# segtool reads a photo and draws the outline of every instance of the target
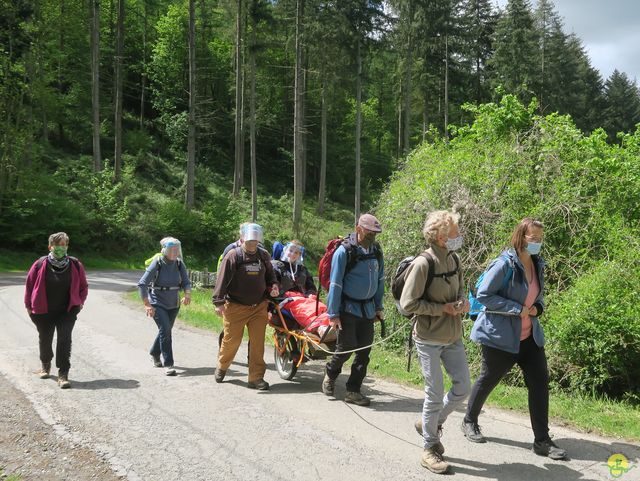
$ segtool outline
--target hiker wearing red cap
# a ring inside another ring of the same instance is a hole
[[[336,352],[349,351],[367,346],[373,342],[374,332],[373,320],[382,320],[384,284],[384,266],[382,252],[379,245],[375,240],[376,234],[382,231],[379,221],[372,214],[364,214],[359,218],[355,231],[336,249],[331,262],[330,284],[327,301],[328,311],[332,326],[337,329],[337,337]],[[351,373],[346,385],[347,391],[345,402],[365,406],[370,404],[370,400],[361,393],[361,386],[366,374],[371,347],[367,347],[355,352],[355,358],[352,364]],[[335,381],[342,369],[343,364],[350,358],[351,352],[341,354],[334,354],[327,364],[322,389],[326,395],[333,396]]]

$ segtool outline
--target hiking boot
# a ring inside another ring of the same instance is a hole
[[[68,379],[68,375],[66,374],[59,374],[58,377],[58,384],[61,389],[67,389],[71,387],[71,385]]]
[[[555,460],[561,460],[566,459],[567,455],[566,451],[555,444],[550,438],[541,442],[535,441],[532,448],[535,454],[548,457]]]
[[[370,406],[370,399],[363,395],[359,392],[347,392],[344,400],[346,403],[353,404],[360,406]]]
[[[424,437],[422,419],[415,420],[414,426],[418,434],[422,437]],[[445,451],[443,444],[439,440],[433,447],[438,454],[443,455]],[[443,433],[442,425],[438,425],[437,432],[438,437],[441,438]]]
[[[255,389],[263,391],[269,390],[270,386],[268,382],[267,383],[264,379],[260,379],[260,380],[248,382],[247,387],[251,389]]]
[[[215,373],[215,381],[218,383],[222,383],[226,374],[226,370],[223,370],[219,368],[216,368]]]
[[[430,448],[425,448],[421,457],[421,465],[434,473],[439,474],[443,474],[447,472],[449,468],[449,464],[445,461],[441,454],[436,451],[433,446]]]
[[[329,396],[333,396],[334,394],[335,384],[335,380],[331,379],[326,372],[322,383],[322,391],[325,395]]]
[[[151,355],[151,357],[152,363],[154,367],[159,368],[163,367],[163,364],[161,360],[160,355]]]
[[[42,363],[40,369],[37,373],[40,379],[48,379],[50,376],[51,364],[50,362],[48,363]]]
[[[486,438],[482,435],[480,427],[477,422],[467,422],[463,419],[461,426],[461,429],[467,439],[472,442],[477,443],[486,443]]]
[[[176,376],[176,371],[173,366],[168,366],[166,367],[165,368],[165,375],[168,376]]]

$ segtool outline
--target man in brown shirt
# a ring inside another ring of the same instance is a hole
[[[249,350],[249,364],[248,387],[253,389],[268,390],[270,385],[263,379],[266,368],[264,360],[264,346],[266,326],[268,321],[266,293],[269,288],[272,296],[277,297],[279,290],[268,252],[257,245],[263,240],[262,226],[250,223],[246,228],[245,235],[240,246],[229,251],[222,261],[213,295],[213,301],[217,315],[223,316],[223,337],[218,356],[218,364],[215,375],[216,382],[221,383],[241,343],[245,325],[248,329],[250,345]]]

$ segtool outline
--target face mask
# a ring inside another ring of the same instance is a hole
[[[463,241],[463,237],[461,236],[457,236],[456,238],[450,239],[452,238],[447,239],[446,243],[445,244],[448,250],[450,251],[454,251],[460,249],[462,246]]]
[[[67,255],[68,246],[54,246],[52,250],[53,254],[56,259],[61,259]]]
[[[373,244],[375,240],[376,236],[376,234],[374,233],[367,233],[363,238],[363,244],[367,246],[369,246]]]
[[[542,245],[542,242],[538,243],[528,242],[526,249],[530,255],[536,255],[540,253]]]

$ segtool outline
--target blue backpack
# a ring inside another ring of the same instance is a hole
[[[475,321],[478,316],[486,307],[477,299],[477,292],[489,268],[493,266],[494,260],[483,273],[481,273],[476,282],[473,289],[469,291],[468,298],[470,305],[469,317]],[[509,261],[509,258],[505,255],[502,254],[498,257],[507,261],[507,273],[504,278],[501,290],[505,290],[513,274],[513,270]]]

